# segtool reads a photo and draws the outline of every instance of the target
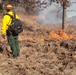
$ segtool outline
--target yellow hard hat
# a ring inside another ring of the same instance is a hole
[[[13,6],[10,4],[9,3],[6,7],[6,9],[12,9]]]

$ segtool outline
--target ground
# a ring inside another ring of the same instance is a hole
[[[9,53],[11,51],[9,47],[7,42],[6,41],[2,39],[1,34],[0,36],[2,44],[1,42],[0,45],[0,51],[1,49],[0,54],[0,75],[76,75],[76,26],[72,26],[70,23],[67,27],[69,28],[64,30],[66,33],[63,32],[62,36],[60,33],[61,27],[61,25],[43,25],[36,22],[36,16],[29,15],[25,14],[19,14],[21,21],[22,19],[24,31],[19,35],[20,54],[21,55],[17,58],[12,58]],[[1,23],[1,18],[0,21]],[[66,35],[63,35],[64,34]],[[56,36],[53,36],[54,35]]]

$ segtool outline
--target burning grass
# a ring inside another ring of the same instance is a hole
[[[76,35],[75,36],[72,32],[71,34],[67,33],[63,30],[59,30],[58,32],[51,30],[49,34],[49,36],[48,40],[67,40],[76,39],[75,37]]]
[[[24,22],[26,22],[25,26],[24,27],[24,32],[19,35],[19,40],[20,50],[21,48],[20,53],[20,57],[16,58],[18,59],[9,58],[11,57],[7,57],[5,56],[9,54],[4,54],[0,53],[0,74],[7,75],[5,74],[10,75],[70,75],[68,74],[72,75],[76,75],[76,41],[74,40],[76,40],[75,36],[76,38],[75,30],[72,26],[71,29],[67,29],[67,31],[60,30],[60,27],[59,29],[54,26],[52,28],[52,25],[49,26],[45,25],[40,25],[36,23],[34,24],[35,19],[32,23],[32,20],[28,19],[27,20],[28,16]],[[8,51],[8,47],[7,45],[7,49]],[[72,28],[72,32],[71,30]]]

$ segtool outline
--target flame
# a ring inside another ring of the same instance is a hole
[[[56,40],[54,39],[58,40],[62,38],[54,31],[52,29],[50,32],[49,38],[47,39],[52,40]]]
[[[57,32],[52,30],[50,31],[48,40],[70,40],[75,38],[75,35],[73,33],[71,34],[66,33],[65,31],[61,29],[61,30]]]
[[[68,22],[66,25],[66,29],[65,30],[61,29],[57,31],[53,30],[50,30],[49,35],[47,40],[72,40],[70,39],[76,40],[76,35],[72,33],[67,32],[69,31],[68,28],[70,25]]]

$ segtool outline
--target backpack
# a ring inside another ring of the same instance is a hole
[[[14,18],[12,15],[8,14],[5,15],[9,15],[12,19],[11,25],[10,25],[8,29],[10,32],[15,32],[13,33],[18,34],[22,32],[23,30],[22,24],[21,20],[17,19],[16,20],[16,16],[14,12]]]

